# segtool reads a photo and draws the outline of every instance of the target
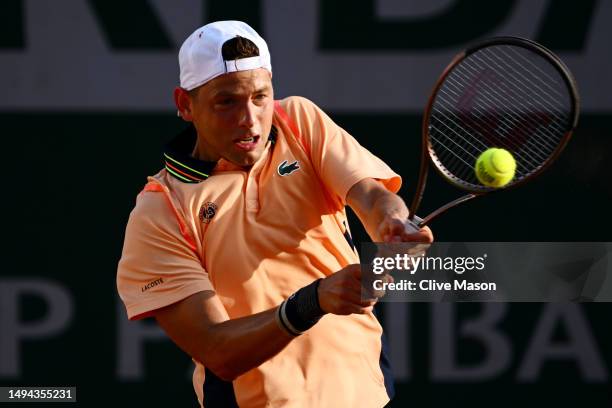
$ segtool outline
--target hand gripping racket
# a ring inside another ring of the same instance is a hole
[[[485,186],[478,181],[474,168],[478,156],[490,147],[503,148],[512,154],[516,161],[515,177],[504,188],[519,186],[535,178],[553,163],[568,142],[577,123],[579,114],[579,99],[574,78],[561,60],[550,51],[533,41],[512,37],[496,37],[471,47],[456,56],[437,81],[424,112],[422,132],[422,151],[419,178],[415,195],[410,208],[410,223],[416,227],[422,227],[449,209],[467,201],[498,189]],[[442,206],[423,218],[416,216],[424,191],[430,163],[447,182],[468,193]]]

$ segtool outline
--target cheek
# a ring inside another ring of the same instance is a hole
[[[234,127],[234,125],[237,121],[238,116],[235,112],[231,111],[225,111],[223,112],[215,112],[208,115],[203,119],[203,125],[213,131],[218,130],[222,131],[232,127]]]
[[[264,126],[271,126],[273,115],[274,110],[274,106],[273,102],[269,104],[260,112],[259,119],[260,123]]]

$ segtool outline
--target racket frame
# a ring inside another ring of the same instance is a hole
[[[533,179],[538,176],[554,162],[563,150],[569,141],[573,132],[577,125],[580,111],[580,99],[577,88],[576,82],[567,66],[559,57],[540,44],[528,39],[518,37],[502,36],[489,39],[470,46],[454,57],[439,77],[429,97],[423,116],[422,129],[422,143],[420,169],[415,194],[411,203],[409,220],[414,226],[421,227],[426,225],[431,221],[451,208],[475,198],[491,192],[513,188]],[[476,190],[449,177],[446,169],[439,161],[433,150],[429,137],[430,116],[438,92],[446,79],[457,65],[470,55],[479,50],[494,45],[510,45],[522,47],[534,52],[551,62],[552,66],[557,70],[568,88],[570,96],[572,119],[569,127],[556,148],[540,167],[528,176],[506,187],[500,188],[484,187]],[[415,216],[422,200],[427,180],[430,163],[434,167],[440,176],[454,186],[469,193],[458,198],[440,207],[423,218]]]

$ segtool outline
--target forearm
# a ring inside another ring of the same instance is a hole
[[[386,217],[395,217],[401,219],[407,219],[409,215],[409,211],[403,199],[396,194],[386,190],[382,190],[377,196],[372,208],[372,216],[366,218],[367,222],[370,224],[368,228],[375,230]]]
[[[403,199],[396,194],[389,191],[379,182],[373,179],[363,179],[352,187],[347,194],[347,202],[356,213],[373,242],[433,242],[433,234],[428,227],[415,228],[408,222],[409,211]]]
[[[279,326],[275,317],[276,308],[241,318],[230,319],[218,297],[211,292],[206,291],[197,293],[181,301],[158,310],[155,315],[157,321],[174,343],[193,358],[203,364],[219,377],[226,380],[232,380],[241,374],[259,365],[279,352],[294,338]]]
[[[294,337],[279,327],[275,317],[277,308],[253,315],[237,319],[228,320],[211,326],[208,330],[207,350],[203,350],[203,355],[209,356],[204,364],[223,379],[232,380],[238,376],[260,365],[284,349]]]
[[[347,201],[358,217],[372,240],[375,242],[380,242],[384,240],[380,234],[379,227],[382,223],[385,217],[394,217],[398,219],[407,219],[409,214],[409,210],[401,197],[387,190],[376,180],[370,179],[361,182],[354,187],[349,193]]]
[[[240,318],[230,319],[219,298],[211,291],[199,292],[181,301],[157,311],[155,316],[159,324],[177,345],[196,360],[202,363],[222,379],[230,380],[260,365],[281,351],[296,336],[304,332],[314,325],[325,313],[319,305],[317,291],[319,280],[299,290],[279,306],[269,310]]]

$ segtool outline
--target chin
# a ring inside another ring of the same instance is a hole
[[[257,162],[258,159],[262,156],[261,152],[256,152],[258,153],[251,153],[235,161],[234,163],[242,167],[250,167]]]

